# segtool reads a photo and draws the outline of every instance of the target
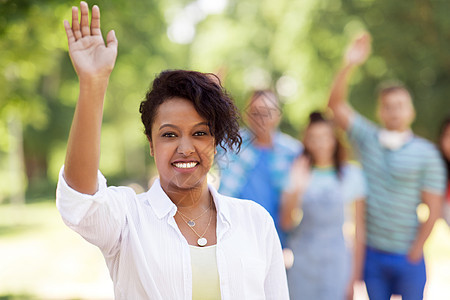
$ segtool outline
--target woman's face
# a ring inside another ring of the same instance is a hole
[[[210,131],[206,119],[200,116],[191,102],[185,99],[176,97],[165,101],[159,107],[152,126],[151,140],[150,144],[152,156],[154,156],[160,179],[161,185],[166,192],[170,192],[199,187],[206,183],[206,176],[212,165],[215,152],[215,140]]]
[[[329,162],[333,160],[333,156],[336,146],[336,140],[333,129],[330,125],[324,122],[320,122],[311,125],[306,129],[304,143],[305,147],[310,153],[315,163],[325,162]]]
[[[444,130],[440,140],[440,145],[443,152],[444,156],[447,160],[450,160],[450,124],[446,126],[446,127]]]

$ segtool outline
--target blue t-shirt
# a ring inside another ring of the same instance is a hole
[[[279,228],[279,218],[280,196],[280,190],[275,187],[271,182],[271,171],[268,164],[273,151],[271,148],[257,148],[257,161],[255,167],[249,171],[246,177],[246,182],[245,187],[237,198],[253,200],[263,206],[273,218],[282,244],[284,243],[284,234]]]
[[[252,200],[262,205],[270,214],[273,218],[283,246],[284,236],[279,227],[279,217],[278,217],[281,193],[282,190],[287,183],[290,169],[293,161],[302,151],[302,146],[299,141],[287,135],[280,132],[275,132],[272,147],[268,148],[263,148],[259,147],[254,144],[254,136],[248,130],[242,130],[241,134],[243,141],[240,152],[235,154],[232,150],[225,152],[221,147],[217,147],[218,153],[214,159],[220,171],[220,183],[219,192],[227,196]]]

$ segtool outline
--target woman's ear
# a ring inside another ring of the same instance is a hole
[[[153,147],[151,141],[150,143],[150,154],[153,158],[154,154]]]
[[[154,153],[152,141],[150,137],[148,136],[147,135],[148,143],[149,141],[150,154],[153,158],[154,154]]]

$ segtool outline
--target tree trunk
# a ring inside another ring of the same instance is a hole
[[[26,180],[24,164],[22,122],[20,118],[15,112],[10,113],[8,120],[9,142],[9,155],[8,155],[10,174],[10,200],[11,204],[21,205],[25,203],[25,198]]]

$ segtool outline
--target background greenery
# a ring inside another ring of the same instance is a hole
[[[436,137],[439,123],[449,111],[450,41],[450,2],[445,0],[392,1],[388,0],[174,0],[157,1],[125,0],[99,0],[94,3],[101,7],[103,34],[114,28],[119,40],[119,56],[111,79],[106,102],[103,132],[101,168],[112,184],[135,182],[145,185],[154,172],[139,118],[138,106],[154,76],[163,69],[182,68],[224,73],[224,85],[234,97],[240,108],[245,110],[245,101],[251,89],[268,87],[276,89],[284,103],[282,130],[297,136],[311,110],[324,107],[333,77],[341,62],[342,53],[350,40],[361,30],[368,30],[373,35],[373,54],[365,65],[355,74],[350,99],[354,106],[370,119],[375,119],[375,89],[382,80],[400,79],[412,90],[418,114],[413,130],[433,141]],[[0,0],[0,202],[21,200],[34,201],[52,195],[60,166],[63,162],[66,142],[78,92],[77,79],[70,62],[62,20],[70,18],[70,7],[79,2],[59,0],[36,1],[32,0]]]

